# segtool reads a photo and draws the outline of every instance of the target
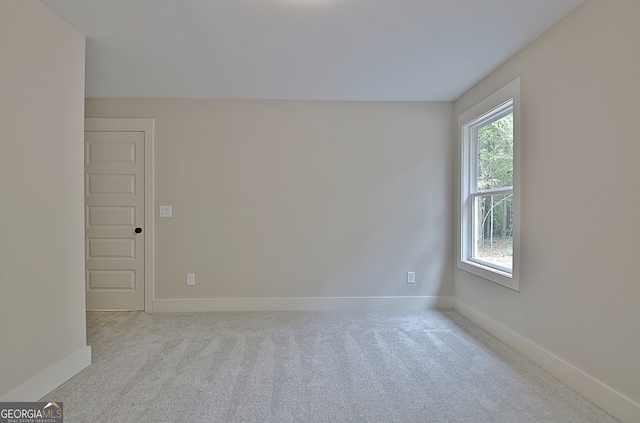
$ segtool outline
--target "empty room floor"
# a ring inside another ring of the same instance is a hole
[[[605,423],[617,421],[549,374],[484,331],[454,310],[429,310],[425,311],[307,311],[182,313],[87,312],[88,343],[92,346],[92,364],[41,400],[64,402],[65,422],[455,422],[516,423],[520,422]]]

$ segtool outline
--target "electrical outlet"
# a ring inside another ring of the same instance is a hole
[[[415,284],[415,272],[413,271],[408,271],[407,274],[407,283],[410,284]]]
[[[195,274],[193,273],[187,273],[186,278],[186,284],[190,286],[196,285],[195,284]]]

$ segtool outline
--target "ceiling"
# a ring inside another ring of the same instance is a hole
[[[582,0],[154,0],[42,0],[45,4],[87,37],[86,64],[86,97],[257,99],[422,101],[452,101],[579,5]]]

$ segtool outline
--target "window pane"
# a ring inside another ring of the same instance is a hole
[[[474,203],[474,241],[472,258],[509,269],[513,268],[513,194],[509,194],[476,196]]]
[[[477,186],[478,190],[485,190],[489,189],[509,187],[513,186],[513,114],[509,114],[501,118],[477,129]]]

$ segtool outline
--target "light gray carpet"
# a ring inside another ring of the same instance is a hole
[[[106,422],[461,422],[609,423],[617,421],[453,310],[423,311],[273,312],[169,313],[87,313],[88,343],[92,346],[93,364],[41,400],[64,402],[65,423]]]

